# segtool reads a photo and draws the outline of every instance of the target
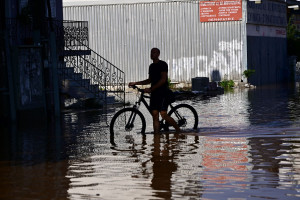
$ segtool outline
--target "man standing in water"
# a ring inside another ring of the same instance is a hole
[[[167,115],[168,101],[167,102],[168,80],[168,67],[167,63],[159,59],[160,51],[158,48],[153,48],[151,51],[151,58],[153,62],[149,67],[149,78],[145,80],[136,82],[130,82],[128,86],[141,85],[146,85],[151,83],[151,87],[145,89],[145,93],[151,93],[150,102],[150,108],[152,113],[154,133],[159,133],[160,128],[159,117],[159,113],[166,122],[174,127],[177,133],[181,132],[180,131],[179,127],[173,118]]]

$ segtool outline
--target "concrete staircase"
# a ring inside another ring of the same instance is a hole
[[[93,99],[95,103],[100,105],[107,104],[114,104],[115,102],[115,96],[108,96],[106,91],[96,84],[91,84],[91,80],[83,78],[83,74],[82,73],[78,73],[74,72],[76,71],[74,67],[67,67],[65,66],[59,70],[59,74],[61,82],[61,86],[60,91],[61,93],[64,97],[77,99],[83,101]]]
[[[116,102],[125,103],[125,76],[124,72],[88,47],[88,29],[87,22],[65,21],[57,25],[57,34],[64,38],[63,47],[61,54],[64,59],[61,63],[58,70],[61,84],[60,90],[63,97],[71,99],[72,98],[82,101],[90,100],[92,99],[94,103],[101,105],[113,104]],[[63,24],[63,28],[59,28],[61,24]],[[59,31],[63,29],[63,32]]]

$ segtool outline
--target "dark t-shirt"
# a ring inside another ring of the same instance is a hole
[[[149,77],[151,81],[151,86],[155,85],[161,78],[161,72],[168,72],[168,66],[166,62],[161,60],[160,59],[158,63],[152,63],[149,67]],[[158,93],[162,94],[165,93],[165,92],[168,87],[168,83],[166,80],[166,83],[159,88],[158,88],[152,93]]]

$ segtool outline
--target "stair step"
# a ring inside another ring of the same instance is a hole
[[[99,86],[97,85],[89,85],[89,86],[91,90],[91,91],[95,92],[98,91],[96,92],[100,91]]]
[[[76,50],[66,49],[62,52],[65,59],[61,59],[62,63],[59,69],[59,72],[62,83],[61,91],[76,99],[91,99],[93,98],[100,102],[107,104],[114,104],[116,96],[108,96],[108,91],[102,91],[99,80],[95,77],[90,77],[91,73],[95,74],[100,73],[104,73],[97,69],[96,68],[99,63],[95,63],[91,60],[91,57],[85,55],[94,55],[99,56],[101,62],[107,62],[114,67],[116,67],[104,59],[88,47],[80,46],[81,50]],[[80,63],[73,63],[73,58]],[[126,92],[124,91],[112,91],[113,93],[120,92]],[[118,96],[120,94],[112,94]],[[109,89],[114,90],[113,87]],[[98,79],[103,78],[102,76]],[[84,71],[81,73],[82,69]],[[85,71],[90,70],[92,71]]]
[[[115,102],[115,96],[107,96],[106,99],[106,103],[109,104],[114,104]]]
[[[94,93],[93,93],[82,87],[63,87],[65,88],[61,88],[61,92],[67,94],[72,97],[75,98],[91,98],[104,99],[105,97],[104,93],[97,95]]]
[[[75,73],[75,72],[72,74],[68,74],[65,76],[69,77],[74,80],[79,81],[83,79],[82,77],[82,73]]]
[[[87,55],[91,55],[91,50],[64,50],[64,56],[80,56]]]
[[[86,79],[76,80],[72,80],[66,79],[64,82],[65,87],[79,87],[86,86],[90,86],[90,80]]]
[[[74,67],[65,67],[60,70],[62,71],[69,74],[76,73],[74,71]]]

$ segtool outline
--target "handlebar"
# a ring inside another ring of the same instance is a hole
[[[132,87],[130,88],[136,89],[140,92],[143,92],[144,94],[144,89],[142,89],[138,87],[135,85],[129,87]]]
[[[138,87],[135,85],[129,87],[132,87],[130,88],[137,89],[140,93],[141,91],[141,95],[145,98],[150,98],[150,96],[146,95],[145,96],[145,92],[144,89],[142,89]]]

